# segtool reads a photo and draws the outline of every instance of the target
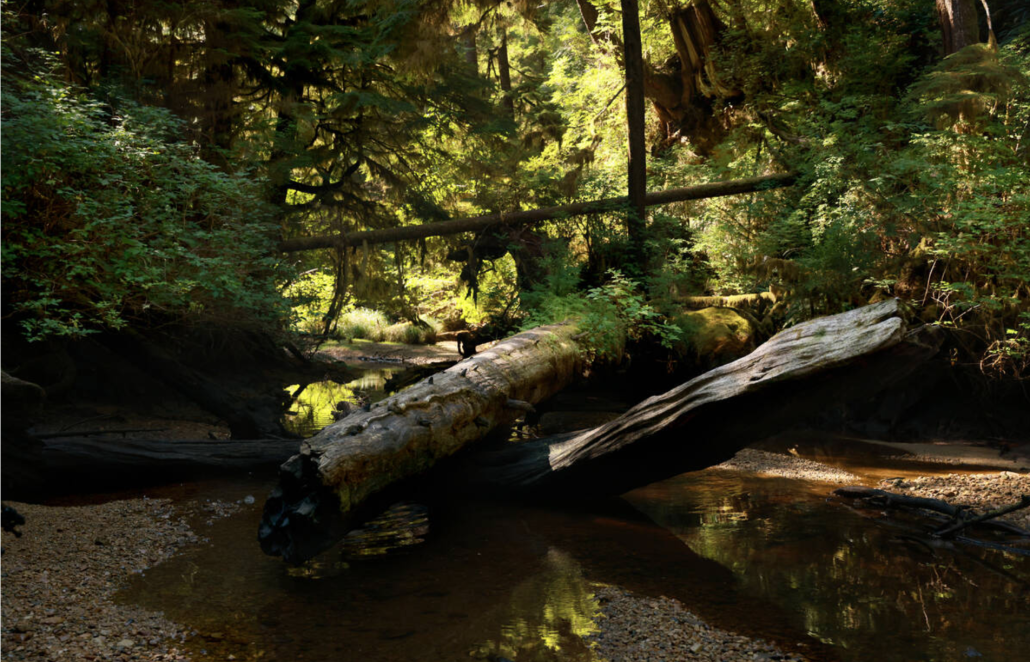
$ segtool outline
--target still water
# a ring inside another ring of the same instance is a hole
[[[287,431],[308,438],[335,421],[334,413],[349,408],[377,402],[387,397],[386,387],[390,377],[405,371],[405,366],[390,366],[382,367],[351,367],[357,374],[356,378],[347,382],[323,381],[291,385],[285,388],[291,399],[291,403],[283,419],[283,426]]]
[[[261,554],[255,539],[261,501],[208,528],[209,543],[153,568],[122,592],[119,599],[155,609],[201,633],[185,645],[197,659],[378,661],[427,660],[597,660],[588,638],[599,625],[595,583],[614,584],[644,595],[664,595],[678,599],[715,626],[774,641],[818,660],[1016,660],[1030,648],[1030,559],[977,548],[931,547],[866,515],[826,500],[833,486],[746,475],[711,469],[674,478],[584,510],[423,499],[396,505],[331,551],[298,569]],[[241,484],[240,493],[269,487]]]

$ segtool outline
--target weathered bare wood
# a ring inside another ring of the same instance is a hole
[[[517,211],[392,228],[288,239],[279,244],[281,253],[350,246],[371,245],[480,231],[495,225],[527,225],[549,220],[594,213],[608,212],[624,208],[630,203],[627,196],[524,211]],[[646,193],[645,204],[649,206],[747,193],[793,185],[797,177],[795,172],[732,180]]]
[[[513,403],[538,403],[556,393],[573,380],[580,366],[580,347],[572,338],[575,326],[556,325],[529,330],[502,342],[375,405],[369,411],[358,411],[329,426],[303,444],[301,452],[280,467],[280,485],[267,500],[259,536],[264,550],[292,562],[302,562],[333,543],[345,530],[348,518],[358,512],[366,502],[399,482],[427,471],[432,465],[480,438],[499,425],[513,422],[527,407]]]
[[[749,355],[704,374],[664,394],[650,398],[608,424],[565,437],[520,444],[481,458],[476,456],[476,484],[484,488],[551,496],[580,497],[615,494],[681,473],[714,465],[731,458],[739,449],[789,427],[835,403],[876,392],[936,352],[938,345],[907,333],[896,302],[892,300],[833,316],[817,319],[780,332]]]

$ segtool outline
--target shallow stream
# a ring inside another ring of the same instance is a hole
[[[255,540],[261,505],[271,483],[244,482],[183,486],[161,495],[189,500],[224,499],[244,502],[239,513],[200,529],[210,542],[167,561],[135,578],[118,599],[151,608],[200,633],[185,644],[195,659],[360,661],[455,660],[599,660],[588,639],[603,624],[594,592],[597,583],[617,585],[641,595],[675,597],[713,626],[768,640],[815,660],[1014,660],[1030,648],[1030,558],[976,547],[928,545],[904,530],[827,498],[834,485],[709,469],[663,481],[582,510],[480,502],[414,495],[306,566],[295,569],[262,554]],[[829,458],[873,484],[880,476],[949,473],[950,467],[886,467],[882,458]]]

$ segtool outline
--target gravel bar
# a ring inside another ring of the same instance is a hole
[[[765,475],[801,480],[842,484],[843,483],[853,483],[859,480],[856,475],[835,467],[791,455],[787,455],[746,448],[737,453],[733,458],[714,467],[720,469],[748,472]]]
[[[176,647],[191,634],[157,614],[134,606],[118,605],[111,598],[133,573],[139,573],[169,557],[182,548],[203,541],[190,529],[183,514],[169,500],[141,498],[86,506],[56,507],[8,502],[26,518],[19,537],[3,532],[2,591],[2,657],[6,660],[30,660],[70,662],[104,660],[165,662],[190,659]],[[234,511],[234,504],[211,502],[198,506],[196,514],[211,521]]]
[[[781,651],[770,643],[727,632],[710,626],[686,609],[680,602],[666,597],[654,598],[639,597],[618,587],[606,586],[597,589],[596,594],[601,609],[600,632],[590,637],[596,644],[599,657],[610,662],[651,662],[688,660],[702,662],[768,662],[774,660],[789,662],[803,662],[805,658]]]

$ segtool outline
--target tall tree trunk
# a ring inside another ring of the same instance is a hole
[[[475,25],[468,27],[462,34],[461,38],[465,47],[464,55],[466,63],[469,67],[472,73],[478,75],[478,55],[476,39]]]
[[[203,159],[224,169],[228,168],[227,154],[232,141],[232,115],[234,92],[234,74],[229,49],[228,36],[232,28],[224,21],[214,17],[204,23],[205,43],[205,60],[203,77],[203,105],[201,121],[203,140],[201,147]]]
[[[741,93],[718,80],[711,52],[726,26],[718,19],[707,0],[698,0],[689,6],[676,10],[669,19],[669,26],[678,55],[669,65],[659,68],[643,62],[643,82],[645,98],[651,101],[667,136],[666,144],[670,144],[682,136],[689,138],[693,149],[700,154],[708,154],[724,137],[726,129],[713,110],[713,98],[733,98]],[[577,0],[584,25],[595,44],[604,50],[609,43],[620,63],[625,63],[624,46],[619,36],[597,27],[599,12],[588,0]],[[623,21],[627,13],[624,4]]]
[[[945,57],[952,54],[971,44],[979,43],[979,29],[976,8],[976,0],[936,0],[936,5],[941,25]]]
[[[515,116],[514,111],[514,98],[512,92],[512,87],[508,54],[506,29],[501,28],[501,42],[498,52],[498,60],[499,80],[502,93],[502,104],[505,108],[510,118],[514,120]]]
[[[629,145],[628,172],[628,193],[630,207],[627,218],[627,230],[631,245],[631,258],[642,273],[646,271],[644,247],[644,238],[646,215],[646,151],[644,125],[644,76],[638,5],[637,0],[621,0],[625,53],[627,118]]]

